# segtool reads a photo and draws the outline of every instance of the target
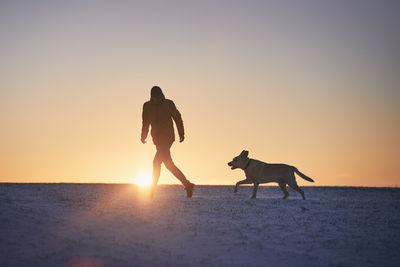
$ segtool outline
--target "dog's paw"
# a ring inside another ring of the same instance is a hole
[[[238,190],[236,189],[235,188],[234,193],[237,193]]]

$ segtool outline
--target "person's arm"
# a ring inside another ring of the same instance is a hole
[[[146,143],[146,139],[148,134],[150,121],[148,109],[146,106],[146,104],[143,105],[142,118],[142,126],[141,137],[141,141],[142,143]]]
[[[180,113],[176,107],[174,103],[174,102],[171,101],[172,105],[171,115],[173,119],[174,120],[177,127],[179,136],[180,138],[180,142],[183,142],[184,140],[184,130],[183,121]]]

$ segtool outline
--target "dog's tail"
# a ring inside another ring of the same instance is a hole
[[[296,173],[302,178],[308,181],[313,182],[314,182],[314,180],[300,172],[295,166],[294,169],[295,173]]]

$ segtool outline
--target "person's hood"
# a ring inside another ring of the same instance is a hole
[[[153,86],[151,90],[151,96],[150,101],[155,103],[159,103],[165,100],[165,97],[160,87],[156,86]]]

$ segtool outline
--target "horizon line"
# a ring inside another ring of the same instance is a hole
[[[140,185],[133,183],[117,183],[97,182],[0,182],[0,184],[73,184],[80,185],[78,184],[87,185],[91,185],[89,184],[98,185],[129,185],[140,186]],[[392,186],[371,186],[349,185],[303,185],[300,187],[346,187],[369,188],[399,188],[399,185],[396,184]],[[196,184],[196,186],[235,186],[235,183],[231,184]],[[175,183],[168,184],[164,183],[160,183],[159,186],[182,186],[181,184]],[[260,186],[269,187],[278,187],[278,185],[274,185],[271,181],[271,184],[260,184]],[[252,185],[240,185],[250,187],[254,185]]]

